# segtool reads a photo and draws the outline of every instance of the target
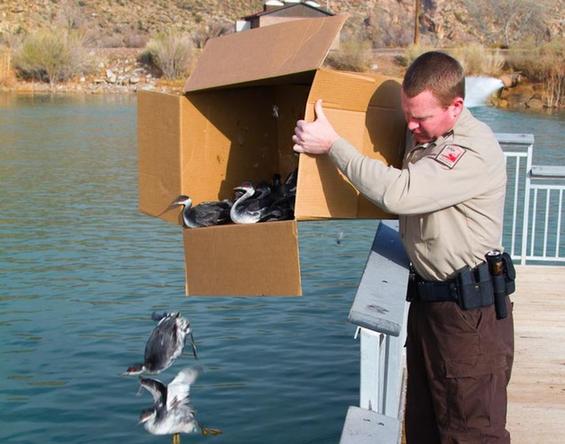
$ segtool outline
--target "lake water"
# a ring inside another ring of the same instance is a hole
[[[183,436],[183,442],[305,444],[338,442],[348,405],[358,405],[359,345],[353,338],[354,328],[346,319],[377,223],[373,221],[302,222],[299,227],[304,296],[300,298],[184,298],[184,272],[180,228],[137,213],[136,98],[127,96],[87,97],[23,97],[0,95],[0,408],[1,414],[0,443],[169,443],[171,438],[150,436],[137,422],[139,412],[152,404],[148,393],[137,396],[137,378],[119,376],[126,367],[142,357],[145,340],[152,328],[151,311],[180,311],[191,321],[205,371],[193,388],[192,395],[201,423],[224,430],[220,437]],[[533,132],[536,136],[536,163],[565,163],[562,144],[564,117],[531,115],[481,108],[474,111],[498,132]],[[195,364],[190,352],[186,353],[159,378],[169,381],[181,367]],[[341,230],[345,235],[340,245],[335,241]]]

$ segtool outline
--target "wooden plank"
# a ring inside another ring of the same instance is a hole
[[[345,422],[340,439],[340,444],[395,444],[399,442],[400,430],[400,420],[376,413],[372,411],[364,409],[358,407],[350,406],[348,410]]]
[[[532,166],[531,171],[531,176],[534,178],[538,177],[541,178],[565,178],[565,166],[547,166]]]
[[[500,144],[513,144],[526,145],[530,145],[534,144],[534,134],[526,134],[504,133],[495,133],[496,138]]]
[[[381,333],[399,336],[401,332],[404,318],[406,289],[408,278],[408,270],[409,260],[406,254],[399,235],[397,221],[382,221],[378,227],[370,253],[353,303],[348,317],[349,321],[359,326]]]
[[[561,443],[565,434],[565,346],[565,267],[533,266],[517,266],[517,292],[512,295],[515,330],[515,357],[512,375],[508,390],[509,401],[508,410],[508,429],[512,435],[512,444]]]

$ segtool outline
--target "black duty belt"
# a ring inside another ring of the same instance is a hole
[[[459,302],[459,295],[456,280],[454,279],[443,281],[429,281],[422,278],[414,271],[411,274],[409,284],[409,290],[407,294],[407,301],[413,301],[418,300],[424,302],[441,302],[448,301]]]
[[[515,271],[511,258],[508,254],[496,251],[494,256],[490,252],[487,256],[487,261],[481,263],[473,268],[466,266],[459,270],[453,279],[442,281],[431,281],[423,279],[411,266],[406,299],[410,301],[433,302],[441,302],[450,301],[458,303],[461,308],[465,310],[488,306],[495,304],[498,319],[506,318],[506,296],[515,291]]]

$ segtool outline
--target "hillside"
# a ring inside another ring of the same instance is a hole
[[[237,18],[262,10],[262,0],[79,0],[1,0],[0,5],[0,42],[9,43],[33,30],[58,25],[62,25],[85,29],[91,46],[102,47],[138,47],[143,45],[149,36],[170,29],[191,32],[211,25],[231,27]],[[442,46],[474,41],[491,46],[508,45],[528,38],[545,39],[563,35],[564,0],[421,0],[420,32],[422,42]],[[387,47],[404,46],[412,42],[415,0],[319,0],[320,4],[335,13],[347,12],[351,15],[347,31],[373,41],[373,47]]]

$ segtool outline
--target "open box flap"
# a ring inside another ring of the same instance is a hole
[[[322,98],[325,113],[337,132],[365,155],[397,167],[401,166],[404,149],[405,122],[400,104],[400,82],[396,79],[380,75],[352,73],[318,69],[306,105],[305,120],[310,121],[315,119],[314,106],[316,100]],[[315,156],[301,155],[299,172],[295,215],[297,220],[311,220],[323,218],[391,218],[396,217],[382,211],[360,194],[338,170],[327,156]]]
[[[137,96],[138,100],[137,113],[137,128],[139,163],[139,210],[147,214],[160,217],[170,222],[178,223],[178,210],[164,212],[172,200],[181,193],[182,181],[180,158],[181,130],[181,107],[182,97],[177,95],[140,91]]]
[[[346,14],[331,17],[297,20],[236,33],[212,39],[208,41],[192,74],[185,84],[184,92],[188,92],[244,83],[315,70],[321,66],[331,46],[347,18]]]

